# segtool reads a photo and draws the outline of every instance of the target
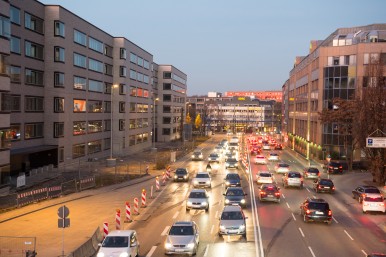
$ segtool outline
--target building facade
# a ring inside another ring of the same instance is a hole
[[[307,56],[297,57],[293,68],[290,72],[290,77],[283,87],[285,97],[285,108],[288,113],[288,121],[286,125],[289,146],[306,157],[324,159],[326,154],[334,152],[341,156],[345,155],[344,144],[344,139],[339,133],[338,124],[321,124],[318,113],[325,108],[331,108],[332,98],[352,99],[361,94],[362,88],[366,86],[367,81],[366,68],[372,58],[380,58],[386,62],[386,24],[374,24],[365,26],[338,29],[324,40],[312,41],[310,51]],[[359,152],[353,155],[360,156]]]
[[[247,97],[256,98],[262,100],[274,100],[277,102],[282,102],[282,91],[228,91],[224,93],[224,96],[229,97],[237,96],[240,97]]]

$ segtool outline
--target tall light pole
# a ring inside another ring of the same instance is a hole
[[[114,97],[113,99],[114,88],[116,88],[119,86],[117,85],[111,85],[111,90],[110,94],[111,94],[110,110],[111,114],[111,118],[110,123],[111,121],[110,128],[111,129],[110,132],[111,132],[110,135],[110,157],[108,160],[108,166],[114,166],[116,161],[117,160],[113,159],[113,113],[114,115],[113,108],[113,103]]]
[[[155,144],[155,139],[156,141],[155,134],[156,131],[155,124],[156,117],[155,112],[156,108],[155,104],[156,106],[156,101],[160,100],[158,99],[160,98],[154,98],[153,105],[153,149],[156,149]]]

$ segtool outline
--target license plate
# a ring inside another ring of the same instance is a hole
[[[272,195],[267,195],[267,196],[272,198],[274,196]]]
[[[339,168],[335,168],[333,169],[337,169]]]
[[[237,233],[237,230],[229,230],[228,233]]]
[[[331,187],[325,187],[327,186],[323,187],[325,189],[329,189]]]
[[[321,215],[325,213],[318,211],[317,211],[314,213]]]
[[[184,249],[175,249],[176,252],[184,252]]]

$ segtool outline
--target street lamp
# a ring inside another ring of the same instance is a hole
[[[113,157],[113,112],[113,103],[114,97],[113,99],[114,88],[116,88],[119,86],[117,85],[111,85],[111,90],[110,95],[111,93],[110,110],[111,117],[110,132],[111,132],[110,135],[110,158],[107,160],[108,166],[114,166],[116,161]]]
[[[153,150],[155,150],[156,149],[155,144],[155,139],[156,141],[155,134],[156,129],[155,127],[155,123],[156,117],[155,112],[156,108],[155,104],[156,106],[156,101],[160,100],[158,99],[160,98],[154,98],[153,105]]]

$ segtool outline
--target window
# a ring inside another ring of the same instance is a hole
[[[30,96],[26,96],[25,99],[25,111],[28,112],[39,112],[44,111],[44,98],[42,97]]]
[[[86,46],[87,38],[86,34],[81,32],[74,29],[74,42],[84,46]]]
[[[171,90],[171,84],[169,83],[164,83],[163,86],[163,90]]]
[[[112,76],[113,74],[113,66],[105,63],[104,66],[104,74]]]
[[[88,126],[88,133],[91,133],[102,132],[103,128],[102,125],[102,121],[100,120],[96,121],[89,121]]]
[[[64,87],[64,73],[58,72],[54,72],[54,86],[57,87]]]
[[[74,89],[79,89],[86,90],[86,82],[87,82],[86,78],[74,76],[74,86],[73,84]]]
[[[127,57],[127,52],[125,48],[120,48],[120,59],[126,59]]]
[[[171,117],[163,117],[163,124],[171,124]]]
[[[9,67],[7,59],[8,61],[8,59],[6,55],[0,54],[0,74],[9,75]]]
[[[55,97],[54,100],[54,112],[57,113],[63,113],[64,111],[64,98],[59,97]]]
[[[164,72],[163,74],[163,78],[166,79],[171,79],[171,73],[169,72]]]
[[[20,124],[11,124],[9,131],[11,140],[13,141],[20,140],[21,138],[21,133]]]
[[[61,47],[56,46],[55,48],[54,46],[54,61],[57,62],[63,62],[64,64],[65,60],[65,49]]]
[[[93,100],[89,100],[88,103],[88,112],[93,113],[101,113],[102,111],[102,101]]]
[[[10,38],[10,34],[11,30],[10,22],[9,18],[8,18],[4,16],[0,15],[0,37]]]
[[[12,6],[10,6],[10,21],[13,23],[20,25],[20,9],[16,7]]]
[[[35,16],[28,13],[25,13],[25,28],[29,29],[38,33],[43,34],[44,32],[44,21],[41,19]]]
[[[21,54],[21,51],[20,38],[13,36],[11,36],[10,41],[10,50],[12,53]]]
[[[32,58],[43,60],[44,56],[44,48],[43,46],[29,41],[25,41],[25,55]]]
[[[124,113],[125,111],[125,102],[121,101],[119,103],[119,111],[120,113]]]
[[[171,102],[171,95],[163,95],[163,101],[166,102]]]
[[[16,66],[10,66],[10,78],[11,82],[16,83],[20,83],[21,81],[21,68]]]
[[[149,77],[147,75],[143,75],[143,82],[147,84],[149,84]]]
[[[5,112],[9,112],[11,111],[11,107],[12,95],[11,95],[7,93],[3,92],[4,93],[0,93],[0,111]],[[1,140],[1,133],[0,135],[0,142]]]
[[[123,95],[126,94],[126,85],[124,84],[120,84],[119,87],[119,94]]]
[[[143,82],[143,74],[141,73],[137,73],[137,80]]]
[[[135,63],[136,65],[137,61],[137,57],[134,53],[130,53],[130,62]]]
[[[104,83],[100,81],[90,80],[89,81],[89,91],[99,92],[103,92],[104,87]]]
[[[81,135],[86,134],[86,122],[84,121],[75,121],[77,122],[73,122],[73,135]]]
[[[137,64],[142,67],[143,67],[143,59],[140,57],[138,57],[137,60]]]
[[[109,57],[113,57],[113,48],[111,46],[105,45],[104,48],[104,54]]]
[[[111,102],[109,101],[105,101],[104,104],[104,112],[107,113],[111,113],[111,109],[112,111],[111,106]]]
[[[104,53],[104,47],[102,42],[91,37],[89,37],[89,48],[98,52],[103,53]]]
[[[85,68],[87,67],[86,64],[87,66],[86,60],[86,56],[75,53],[74,54],[74,66]]]
[[[74,105],[73,112],[77,113],[75,112],[86,112],[86,100],[84,100],[74,99],[73,102],[73,107]]]
[[[146,60],[144,60],[144,65],[142,66],[146,69],[149,69],[150,66],[148,61]]]
[[[73,159],[78,158],[85,156],[86,146],[84,143],[80,143],[82,144],[77,144],[73,145],[72,150],[72,157]]]
[[[169,129],[171,128],[163,128],[162,131],[162,135],[170,135],[171,130]]]
[[[121,77],[126,77],[127,75],[127,68],[124,66],[120,66],[119,71],[120,78]]]
[[[135,113],[136,111],[136,103],[130,102],[129,105],[129,110],[131,113]]]
[[[103,73],[104,71],[104,66],[102,62],[95,60],[90,58],[89,61],[89,69],[97,72]]]
[[[59,21],[55,21],[54,24],[55,29],[54,34],[55,36],[59,36],[64,38],[65,36],[65,27],[64,23],[63,23]]]
[[[21,96],[19,95],[11,95],[11,102],[10,107],[12,112],[20,112],[21,110]]]
[[[142,126],[145,128],[149,126],[149,122],[148,118],[144,118],[142,121]]]
[[[120,131],[124,131],[125,129],[125,120],[124,119],[120,119],[119,122],[119,129]]]
[[[111,131],[111,121],[109,118],[108,120],[104,120],[104,131]]]
[[[32,123],[30,124],[25,124],[25,134],[24,138],[26,139],[41,138],[42,138],[44,133],[43,132],[44,124],[42,123]]]
[[[133,86],[130,86],[130,96],[137,96],[137,91],[136,93],[137,88]]]
[[[129,129],[135,129],[136,127],[136,120],[134,119],[130,119],[129,122]]]
[[[43,82],[44,73],[41,71],[33,70],[26,68],[25,71],[25,83],[28,84],[33,85],[42,86],[44,85]]]
[[[55,138],[64,137],[64,123],[62,122],[54,122],[54,136]]]
[[[10,149],[11,147],[11,140],[13,139],[13,135],[9,129],[0,129],[0,135],[3,135],[0,138],[0,149]]]
[[[130,79],[132,79],[136,80],[137,79],[137,75],[136,71],[132,70],[130,70]]]
[[[102,140],[95,140],[97,141],[92,141],[88,143],[88,152],[89,154],[93,154],[101,151],[102,149]]]

